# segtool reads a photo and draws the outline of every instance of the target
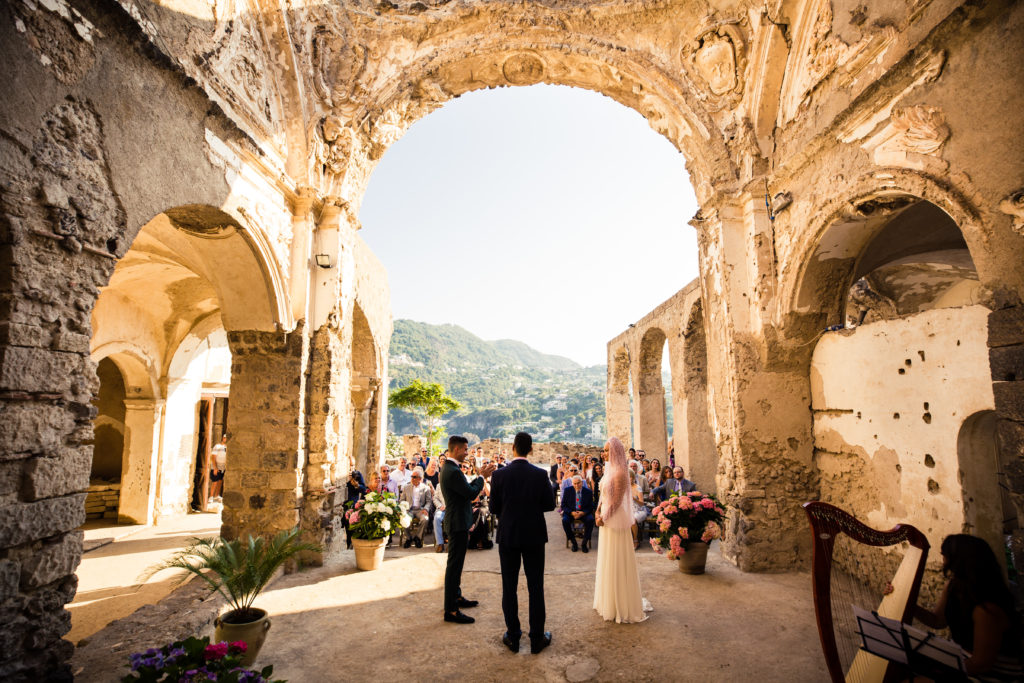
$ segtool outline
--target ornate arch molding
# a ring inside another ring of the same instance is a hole
[[[245,210],[244,206],[221,208],[205,205],[184,205],[163,211],[176,232],[183,234],[194,253],[186,260],[194,270],[205,275],[217,292],[225,329],[258,329],[269,331],[294,328],[287,292],[287,283],[273,248],[259,222]],[[244,302],[253,296],[254,280],[256,274],[266,293],[256,301],[266,311],[256,311]],[[238,315],[244,311],[246,323],[236,323]]]
[[[101,345],[90,352],[90,359],[97,364],[104,359],[109,359],[116,365],[121,373],[125,383],[127,399],[150,399],[163,398],[157,375],[158,366],[145,352],[142,348],[129,342],[113,341]]]
[[[697,90],[683,73],[673,77],[649,55],[610,46],[595,38],[577,37],[571,46],[553,39],[539,40],[533,36],[514,41],[502,36],[477,36],[409,67],[368,95],[369,105],[349,113],[350,118],[331,111],[313,121],[308,132],[312,147],[310,176],[319,182],[324,195],[338,194],[356,210],[376,161],[413,123],[455,97],[479,89],[542,83],[578,87],[603,94],[640,113],[653,129],[665,137],[686,156],[698,196],[710,196],[712,190],[736,181],[739,174],[717,125],[693,93]]]
[[[925,200],[941,208],[959,227],[978,270],[979,278],[984,282],[999,275],[990,270],[987,258],[978,258],[987,252],[992,231],[979,208],[954,186],[926,174],[901,168],[886,168],[865,173],[844,186],[839,186],[815,213],[817,217],[809,226],[810,239],[788,259],[795,267],[785,269],[781,286],[779,320],[786,320],[792,315],[838,315],[838,303],[852,284],[850,278],[862,252],[871,239],[887,221],[893,207],[911,200]],[[839,323],[830,317],[828,324]]]

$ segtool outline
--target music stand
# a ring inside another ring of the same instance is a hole
[[[967,680],[964,664],[965,656],[961,647],[954,643],[896,620],[880,616],[877,612],[867,610],[854,606],[854,612],[857,622],[857,632],[862,642],[861,649],[874,655],[905,666],[912,676],[916,674],[928,677],[938,681]]]

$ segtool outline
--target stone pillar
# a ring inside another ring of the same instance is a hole
[[[160,451],[159,430],[165,405],[164,400],[148,399],[126,399],[124,403],[126,408],[124,450],[122,458],[122,475],[118,516],[119,523],[153,524],[157,484],[157,458]]]
[[[362,471],[365,477],[372,470],[372,466],[376,464],[377,454],[371,451],[371,414],[378,398],[378,385],[375,379],[363,377],[352,378],[351,397],[354,412],[351,451],[354,467]]]
[[[646,452],[648,460],[656,458],[661,462],[665,461],[667,450],[667,431],[665,398],[663,386],[659,376],[656,382],[650,380],[650,386],[645,387],[643,381],[639,382],[636,392],[636,400],[635,404],[638,408],[636,415],[635,447],[642,449]]]
[[[314,329],[310,340],[309,383],[306,389],[308,456],[303,466],[302,498],[300,524],[305,540],[319,544],[323,552],[304,555],[303,562],[322,564],[324,557],[336,550],[341,538],[341,514],[347,476],[353,465],[351,449],[352,443],[353,415],[351,391],[352,375],[351,360],[355,271],[352,218],[342,204],[329,202],[320,216],[318,248],[332,257],[332,267],[328,269],[316,268],[310,318]]]
[[[631,434],[631,402],[629,392],[629,352],[624,346],[614,348],[609,343],[608,351],[606,405],[606,415],[607,437],[618,437],[628,450],[632,441]]]
[[[810,344],[779,337],[767,313],[772,305],[775,277],[770,223],[758,198],[746,195],[715,208],[703,209],[697,221],[702,264],[701,283],[706,316],[712,426],[721,463],[717,482],[719,494],[728,505],[727,527],[722,546],[723,554],[745,571],[785,570],[807,563],[810,556],[810,540],[800,503],[817,497],[817,478],[813,469],[809,377]]]
[[[1019,573],[1024,569],[1024,304],[997,309],[989,315],[988,328],[988,343],[997,421],[996,425],[999,453],[999,460],[1009,495],[1017,514],[1017,529],[1012,533],[1011,544],[1014,566]]]
[[[221,535],[227,539],[256,535],[267,535],[297,527],[305,449],[303,400],[304,379],[303,372],[308,346],[302,325],[291,332],[232,331],[227,333],[232,355],[231,391],[228,430],[232,436],[227,445],[227,467],[225,475]]]

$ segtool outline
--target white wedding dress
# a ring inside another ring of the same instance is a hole
[[[606,485],[609,479],[605,478],[600,483],[601,490],[600,505],[603,524],[599,532],[596,575],[593,607],[605,621],[614,620],[619,623],[636,623],[647,619],[646,611],[653,611],[650,603],[642,597],[638,571],[631,531],[633,520],[631,496],[627,488],[624,499],[612,518],[605,517],[604,512],[607,506]]]

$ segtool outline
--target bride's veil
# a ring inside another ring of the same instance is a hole
[[[618,438],[613,437],[608,440],[609,452],[609,458],[607,468],[603,480],[605,488],[602,498],[604,505],[602,516],[610,520],[624,502],[629,488],[629,480],[624,446]]]

